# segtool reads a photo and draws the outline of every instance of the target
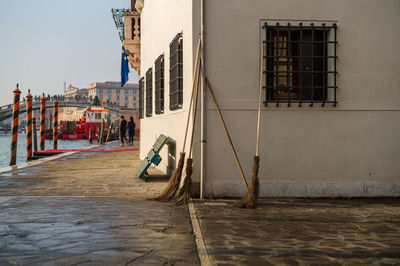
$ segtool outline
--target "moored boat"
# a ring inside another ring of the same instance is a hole
[[[71,139],[69,140],[78,139],[89,139],[90,130],[92,127],[92,139],[97,141],[101,127],[102,121],[105,121],[105,127],[109,126],[107,120],[109,114],[109,110],[105,108],[101,107],[89,107],[82,111],[82,115],[80,120],[76,121],[60,121],[59,132],[59,139]],[[52,139],[53,137],[51,128],[50,130],[46,131],[45,138],[48,139]]]

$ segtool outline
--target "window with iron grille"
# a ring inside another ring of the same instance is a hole
[[[152,72],[153,74],[152,69],[151,67],[146,73],[146,117],[151,117],[152,115]]]
[[[265,78],[264,89],[266,90],[265,105],[269,103],[274,103],[277,107],[281,103],[287,103],[289,107],[293,103],[297,103],[301,107],[303,103],[307,103],[312,107],[314,103],[318,103],[324,106],[327,102],[336,106],[337,101],[336,96],[336,79],[337,73],[336,66],[337,24],[327,25],[324,23],[319,26],[313,24],[307,25],[300,23],[293,25],[289,23],[282,25],[278,23],[271,25],[264,23],[263,28],[265,37],[264,44],[264,72]]]
[[[142,77],[139,81],[139,118],[141,118],[141,120],[144,116],[144,77]]]
[[[155,112],[156,114],[160,114],[164,113],[164,55],[161,55],[156,59],[155,64]]]
[[[170,94],[169,92],[170,99],[170,110],[174,110],[182,108],[183,98],[183,51],[183,38],[182,33],[179,33],[172,41],[170,44]]]

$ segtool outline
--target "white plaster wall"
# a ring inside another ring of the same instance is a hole
[[[270,106],[262,108],[262,122],[260,148],[260,170],[261,196],[283,197],[356,196],[400,196],[400,140],[400,59],[397,47],[400,40],[399,24],[400,1],[396,0],[251,0],[206,0],[206,71],[222,109],[246,177],[250,180],[255,146],[257,113],[260,29],[260,21],[336,22],[338,26],[338,105],[322,107]],[[142,119],[141,154],[142,160],[161,132],[177,141],[176,160],[181,150],[191,85],[194,49],[199,31],[199,1],[173,0],[146,0],[142,15],[141,48],[141,73],[145,73],[149,67],[154,67],[154,61],[161,53],[165,54],[166,75],[165,114]],[[245,189],[212,101],[207,92],[206,133],[206,186],[205,195],[216,197],[243,196]],[[169,59],[169,43],[179,31],[184,31],[184,109],[169,112]],[[197,125],[194,152],[195,165],[194,180],[199,180],[199,161],[200,151],[199,129]],[[167,170],[168,156],[166,148],[161,154],[163,161],[159,169]]]
[[[254,0],[250,1],[234,0],[208,0],[206,4],[206,73],[214,88],[247,178],[250,179],[255,146],[257,113],[260,29],[260,20],[300,21],[307,22],[335,21],[338,25],[338,102],[337,107],[281,106],[262,107],[262,119],[260,157],[260,170],[261,196],[400,196],[400,99],[400,54],[397,47],[400,42],[400,1],[396,0],[301,0]],[[242,196],[245,190],[212,101],[207,94],[206,155],[206,196]]]
[[[163,134],[170,137],[176,141],[175,154],[168,154],[168,149],[166,146],[161,153],[162,161],[158,167],[163,171],[170,173],[175,167],[181,150],[183,141],[192,82],[193,48],[192,33],[192,1],[186,0],[146,0],[142,11],[141,22],[141,72],[143,77],[150,67],[153,67],[153,116],[149,118],[147,117],[141,120],[140,159],[145,157],[159,135]],[[169,44],[179,32],[183,32],[183,72],[184,76],[183,83],[184,88],[183,93],[183,108],[173,111],[169,111]],[[165,91],[164,114],[159,115],[155,114],[155,108],[154,101],[155,97],[154,90],[154,62],[160,54],[164,54],[165,61]],[[168,171],[168,164],[170,168]]]

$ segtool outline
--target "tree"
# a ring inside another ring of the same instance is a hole
[[[97,95],[96,95],[93,100],[93,105],[98,106],[100,105],[100,102]]]

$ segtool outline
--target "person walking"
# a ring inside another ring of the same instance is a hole
[[[121,141],[121,145],[124,145],[124,139],[127,140],[126,135],[125,137],[127,128],[127,122],[122,114],[120,124],[120,133]]]
[[[131,115],[130,120],[127,125],[128,131],[129,141],[129,145],[132,146],[133,146],[133,142],[135,133],[135,129],[136,125],[132,116]]]

